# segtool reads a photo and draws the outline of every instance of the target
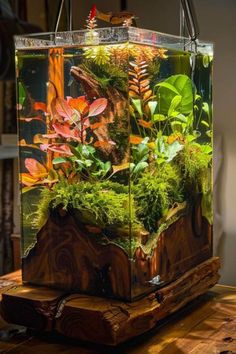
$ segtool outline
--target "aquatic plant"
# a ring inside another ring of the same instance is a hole
[[[56,169],[58,167],[63,169],[66,163],[66,170],[68,178],[71,172],[76,177],[85,180],[98,180],[102,179],[106,177],[109,171],[111,171],[112,166],[110,161],[103,162],[101,159],[99,159],[96,153],[96,149],[92,146],[88,144],[79,144],[76,146],[71,146],[71,151],[73,152],[72,156],[56,157],[52,162]]]
[[[31,158],[26,158],[24,162],[25,163],[25,167],[28,172],[24,172],[20,174],[20,178],[21,182],[25,187],[22,190],[22,192],[26,192],[39,185],[50,186],[51,186],[56,182],[58,181],[58,176],[55,170],[53,169],[48,170],[46,166],[39,162],[35,159]]]
[[[186,75],[178,74],[180,75],[173,75],[169,77],[165,80],[155,85],[157,89],[157,94],[159,98],[159,113],[170,116],[169,112],[171,109],[172,113],[175,109],[178,114],[188,114],[192,112],[195,92],[195,88],[190,78]]]
[[[161,58],[162,59],[168,58],[166,54],[167,50],[163,48],[155,48],[151,46],[138,46],[130,43],[126,43],[121,45],[112,45],[108,46],[104,45],[89,47],[84,47],[84,56],[87,60],[97,64],[98,65],[103,65],[109,67],[110,65],[114,65],[119,67],[126,72],[127,63],[131,57],[135,61],[140,62],[144,61],[151,65],[153,61],[157,61]],[[110,62],[112,58],[112,63]]]
[[[111,166],[93,157],[93,161],[85,158],[81,160],[81,156],[80,145],[76,147],[78,144],[87,144],[87,130],[94,131],[100,125],[104,125],[107,123],[98,121],[93,123],[93,118],[98,116],[106,109],[107,103],[107,99],[103,98],[99,98],[95,100],[90,104],[84,95],[76,98],[70,97],[66,100],[57,96],[51,103],[51,120],[47,134],[39,135],[34,136],[34,144],[30,144],[31,147],[50,153],[48,156],[48,161],[46,165],[43,165],[35,159],[31,158],[25,160],[25,166],[28,172],[21,174],[21,180],[24,186],[32,187],[38,184],[47,184],[51,186],[58,181],[59,177],[63,174],[69,178],[68,169],[73,175],[84,168],[92,167],[94,172],[101,175],[107,173]],[[102,146],[116,144],[112,141],[96,140],[93,145],[98,147]],[[85,155],[85,149],[88,156],[88,151],[96,151],[91,147],[86,149],[86,145],[83,150]],[[45,105],[37,103],[37,109],[45,109]],[[99,172],[94,170],[94,165],[99,166]],[[52,167],[56,165],[57,171]],[[89,138],[91,142],[91,134]]]
[[[185,144],[183,149],[179,155],[179,162],[181,166],[186,187],[187,190],[191,189],[197,193],[206,193],[209,189],[209,182],[210,180],[208,170],[211,165],[212,159],[212,147],[207,144],[200,144],[193,141]]]
[[[152,95],[152,90],[150,89],[150,85],[149,76],[147,70],[147,66],[148,66],[145,60],[134,59],[136,60],[134,61],[130,61],[130,66],[129,73],[130,77],[129,84],[129,93],[130,97],[134,99],[138,99],[142,100],[144,104],[149,100],[151,99]]]
[[[146,229],[151,232],[156,232],[158,228],[158,222],[172,205],[176,202],[183,202],[183,189],[181,175],[179,169],[175,165],[169,164],[163,164],[158,171],[148,171],[143,174],[135,185],[132,186],[134,197],[137,207],[137,213],[138,219],[142,221]]]
[[[48,217],[50,209],[61,207],[66,210],[73,209],[77,210],[80,214],[80,220],[91,225],[95,225],[101,228],[113,225],[127,225],[130,221],[137,222],[135,214],[135,208],[133,198],[130,201],[131,205],[129,205],[128,191],[128,187],[111,181],[96,183],[84,182],[68,184],[65,180],[57,183],[50,191],[42,190],[41,198],[41,202],[38,208],[36,220],[39,225],[46,221]],[[131,214],[128,212],[132,210]]]
[[[211,202],[209,185],[212,154],[210,144],[202,144],[200,137],[204,134],[211,140],[212,129],[211,109],[198,93],[191,79],[186,75],[178,74],[159,80],[160,60],[167,58],[165,49],[130,44],[104,46],[102,45],[83,48],[83,60],[81,65],[71,67],[70,73],[78,83],[80,95],[76,97],[60,97],[52,82],[48,82],[54,92],[48,106],[43,102],[35,102],[29,98],[23,85],[19,85],[20,95],[19,105],[20,119],[24,124],[43,124],[47,131],[35,134],[29,143],[23,138],[20,142],[21,148],[32,148],[41,152],[40,158],[25,158],[25,169],[21,176],[24,192],[36,187],[42,189],[39,205],[36,214],[36,227],[42,227],[52,210],[60,208],[73,212],[85,226],[94,226],[97,234],[104,233],[105,240],[114,237],[116,243],[128,251],[134,249],[140,241],[140,230],[144,227],[151,233],[157,233],[169,224],[165,219],[176,207],[176,203],[184,203],[187,199],[192,202],[197,195],[202,194],[202,213],[210,220],[207,209]],[[31,114],[24,116],[24,108],[26,101],[31,103]],[[91,31],[95,25],[94,17],[90,14],[88,21]],[[132,237],[134,244],[129,243]],[[130,115],[127,120],[128,108]]]
[[[89,73],[89,76],[96,80],[100,84],[101,88],[105,91],[109,85],[116,88],[123,92],[127,93],[127,88],[128,76],[127,72],[120,67],[112,63],[109,63],[109,65],[99,65],[94,61],[88,60],[80,67],[82,68],[87,72]]]
[[[131,148],[132,156],[132,161],[130,164],[130,175],[132,180],[134,180],[149,166],[148,162],[149,154],[149,149],[146,143],[148,139],[144,139],[141,143],[137,145],[133,145]]]
[[[95,46],[84,48],[84,57],[89,60],[90,60],[96,64],[99,65],[108,65],[110,60],[110,53],[108,48],[104,45],[105,46],[101,46],[95,47]]]
[[[92,30],[97,27],[96,11],[97,13],[96,5],[93,5],[90,11],[86,21],[86,28],[90,30]]]

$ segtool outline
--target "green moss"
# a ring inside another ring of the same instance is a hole
[[[195,192],[200,193],[205,193],[211,188],[211,184],[210,167],[212,159],[211,151],[211,147],[208,145],[202,145],[195,143],[187,143],[184,147],[179,156],[179,162],[182,168],[185,185],[187,191],[190,189],[194,188]]]
[[[66,210],[70,208],[75,209],[80,213],[82,219],[91,224],[96,225],[102,228],[111,225],[125,225],[136,221],[135,212],[135,208],[133,198],[130,199],[130,204],[129,206],[128,187],[111,181],[91,183],[89,182],[82,182],[75,184],[68,184],[64,181],[56,184],[52,190],[44,190],[41,195],[42,199],[37,212],[37,223],[40,227],[48,217],[49,209],[61,206]]]
[[[101,87],[101,88],[106,89],[108,85],[109,85],[121,91],[127,92],[128,88],[128,76],[127,72],[120,67],[111,63],[106,65],[97,65],[95,62],[88,60],[82,66],[88,73],[98,81]]]
[[[137,216],[143,223],[146,229],[151,232],[156,232],[158,228],[158,221],[173,204],[175,202],[183,202],[183,194],[180,171],[176,166],[169,164],[163,164],[155,174],[148,172],[144,173],[135,186],[133,186],[135,201],[137,205]]]

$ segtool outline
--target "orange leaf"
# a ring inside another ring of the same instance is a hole
[[[149,90],[144,94],[143,99],[143,100],[147,100],[152,96],[152,92],[153,91]]]
[[[25,140],[26,139],[21,139],[19,142],[19,146],[22,147],[28,147],[36,149],[40,149],[39,148],[37,145],[31,144],[27,144]]]
[[[140,75],[139,74],[139,79],[140,79],[144,78],[148,76],[148,73],[144,73]]]
[[[143,138],[139,136],[133,135],[131,135],[129,139],[130,143],[136,145],[140,144],[143,140]]]
[[[44,165],[43,165],[36,160],[37,159],[30,158],[26,158],[25,161],[25,166],[28,171],[29,171],[30,175],[37,179],[40,179],[46,177],[48,174],[47,170]]]
[[[145,79],[141,81],[140,84],[143,88],[144,87],[148,86],[150,82],[149,81],[148,79]]]
[[[112,166],[113,170],[113,173],[117,173],[116,172],[124,170],[130,167],[130,163],[123,163],[125,164],[118,165],[114,165]]]
[[[137,97],[137,93],[136,93],[133,91],[129,91],[129,96],[132,97],[136,98]]]
[[[131,90],[138,94],[139,94],[139,89],[136,87],[138,86],[132,85],[128,88]]]
[[[152,122],[150,121],[148,122],[142,119],[139,119],[138,121],[139,125],[145,128],[151,128],[152,126]]]
[[[77,111],[78,111],[80,115],[84,115],[88,113],[89,108],[89,104],[85,97],[86,96],[82,96],[75,98],[71,98],[68,100],[68,104]]]
[[[46,113],[47,111],[47,105],[45,103],[41,102],[35,102],[34,105],[34,110],[40,110]]]
[[[136,77],[137,77],[137,74],[135,72],[129,71],[129,75]]]
[[[94,130],[99,128],[100,127],[104,126],[105,125],[107,124],[104,122],[98,122],[93,124],[92,125],[91,123],[90,128]]]
[[[27,173],[21,173],[20,176],[21,181],[24,185],[29,187],[34,185],[39,179],[32,176],[31,174]]]
[[[129,80],[130,85],[131,84],[134,84],[135,85],[139,83],[139,80],[135,78],[131,79],[133,80]]]
[[[48,142],[48,138],[41,134],[38,134],[34,135],[33,139],[33,143],[35,144],[42,143],[46,143]]]
[[[115,145],[115,142],[111,141],[106,141],[98,140],[100,141],[96,141],[94,144],[94,147],[102,147],[104,148],[112,146],[110,145]]]

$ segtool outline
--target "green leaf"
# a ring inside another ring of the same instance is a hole
[[[213,136],[212,131],[213,130],[208,130],[206,133],[207,136],[211,138],[212,138],[212,134]]]
[[[213,150],[211,146],[209,145],[202,145],[201,149],[203,153],[204,152],[205,154],[209,154],[212,153]]]
[[[142,108],[141,99],[131,99],[132,102],[134,106],[138,112],[141,117],[143,116]]]
[[[173,131],[174,132],[178,132],[182,133],[183,131],[183,123],[182,123],[178,121],[174,121],[172,122],[171,123],[171,127]]]
[[[173,113],[176,112],[176,108],[178,107],[182,100],[182,97],[179,95],[175,95],[177,96],[174,96],[172,100],[168,111],[168,115],[169,117],[175,115],[177,115]],[[178,112],[177,113],[178,115]]]
[[[88,159],[83,160],[79,159],[77,159],[74,161],[80,165],[87,167],[90,167],[93,163],[93,161]]]
[[[210,61],[210,59],[208,55],[204,55],[202,59],[203,63],[203,65],[206,69],[209,65]]]
[[[204,102],[203,101],[202,107],[203,111],[207,114],[208,117],[209,115],[209,107],[208,103]]]
[[[178,111],[184,114],[188,114],[192,111],[193,107],[194,88],[191,79],[187,75],[183,75],[179,74],[180,75],[173,75],[168,78],[163,82],[156,85],[158,88],[159,104],[160,114],[167,115],[171,105],[172,101],[175,96],[181,96],[182,99],[178,106]]]
[[[112,166],[110,161],[107,161],[104,165],[104,172],[107,173],[108,173]]]
[[[134,174],[138,174],[144,170],[148,165],[148,163],[146,162],[140,162],[134,167],[136,168],[134,168],[132,173]]]
[[[165,161],[168,162],[172,161],[175,156],[176,156],[178,152],[182,150],[184,146],[182,145],[177,141],[175,141],[175,142],[170,145],[169,144],[168,159]]]
[[[134,146],[132,149],[134,161],[136,163],[143,161],[146,161],[148,157],[149,151],[149,149],[147,145],[143,143],[142,143],[137,146]]]
[[[157,101],[149,101],[148,104],[149,110],[150,108],[151,117],[153,117],[155,110],[157,106]]]
[[[195,94],[195,101],[202,99],[202,98],[199,94]]]
[[[65,158],[61,157],[56,157],[58,158],[54,158],[52,162],[54,164],[65,163],[67,160]]]
[[[159,121],[163,121],[167,120],[168,117],[162,114],[154,114],[153,118],[155,122]]]
[[[201,132],[198,130],[193,130],[193,135],[197,137],[195,138],[199,138],[201,136]]]
[[[178,114],[178,115],[174,117],[174,118],[179,120],[184,123],[187,123],[188,122],[188,118],[182,114]]]
[[[203,121],[202,119],[201,124],[207,126],[205,127],[209,127],[209,123],[204,120]]]
[[[89,159],[85,159],[84,161],[84,165],[87,167],[88,167],[92,166],[93,162],[93,161]]]
[[[186,136],[186,141],[188,142],[192,142],[192,141],[196,140],[196,136],[190,134]]]
[[[174,86],[168,82],[167,83],[167,79],[166,81],[159,83],[156,85],[154,86],[157,87],[162,87],[166,88],[171,91],[177,95],[179,95],[179,93],[175,87],[176,86]]]
[[[135,167],[135,164],[134,163],[130,163],[130,172],[132,173]]]
[[[22,83],[20,82],[19,81],[18,88],[19,103],[22,107],[23,106],[26,96],[26,92],[24,87]]]

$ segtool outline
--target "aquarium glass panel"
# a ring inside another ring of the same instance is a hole
[[[16,36],[16,73],[17,77],[22,231],[22,254],[23,282],[41,285],[98,296],[119,298],[130,301],[141,297],[175,280],[186,271],[210,257],[212,253],[212,63],[213,55],[212,44],[203,42],[191,43],[188,39],[131,27],[115,27],[82,31]]]

